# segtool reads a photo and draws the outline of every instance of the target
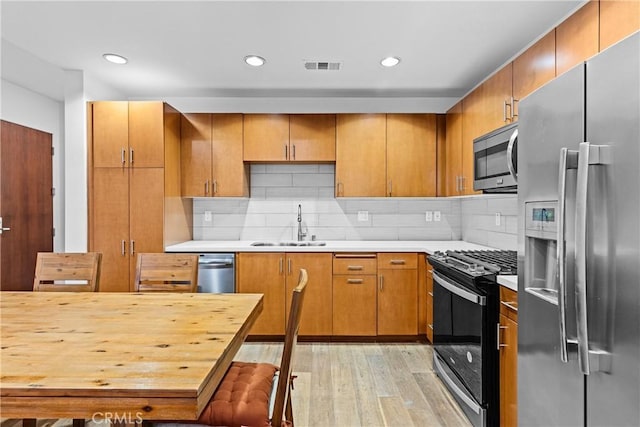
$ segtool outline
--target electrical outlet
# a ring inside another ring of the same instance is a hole
[[[204,222],[209,223],[212,221],[212,212],[210,211],[205,211],[204,214]]]
[[[433,220],[433,211],[426,211],[425,218],[426,222],[432,222]]]
[[[369,220],[368,213],[368,211],[358,211],[358,215],[357,217],[358,221],[364,222]]]
[[[441,212],[439,211],[434,211],[433,217],[434,221],[438,222],[441,221]]]
[[[495,213],[495,224],[496,226],[500,226],[501,224],[501,215],[498,211],[498,213]]]

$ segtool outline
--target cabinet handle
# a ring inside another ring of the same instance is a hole
[[[393,196],[392,195],[392,181],[391,179],[389,180],[388,191],[389,197]]]
[[[340,196],[341,194],[341,185],[342,187],[342,192],[343,194],[344,187],[342,182],[338,182],[336,186],[336,192],[337,192],[336,196]]]
[[[134,161],[134,149],[132,148],[130,148],[130,165],[133,165]]]
[[[126,242],[125,240],[121,240],[121,255],[124,256],[126,255]]]
[[[505,344],[500,344],[500,330],[503,329],[507,329],[507,327],[505,326],[501,326],[498,322],[497,325],[497,350],[499,351],[501,347],[507,347],[507,345]]]
[[[126,151],[125,148],[121,148],[121,162],[123,166],[126,164],[125,151]]]
[[[363,270],[363,266],[361,266],[349,265],[348,267],[347,265],[347,270],[354,271],[358,271]]]
[[[433,292],[428,292],[428,295],[432,297],[434,296]]]
[[[209,180],[206,180],[205,183],[205,195],[208,195],[209,191]]]
[[[433,324],[428,324],[428,326],[432,331],[433,329]]]
[[[363,283],[364,280],[362,279],[347,279],[347,283],[352,284],[359,284]]]
[[[130,243],[131,251],[130,249],[131,255],[132,256],[134,256],[135,252],[135,240],[131,240]]]
[[[285,160],[288,160],[288,147],[285,143],[284,148],[284,156]]]
[[[211,194],[216,195],[218,191],[217,190],[217,180],[213,180],[213,193]]]
[[[382,275],[380,275],[379,280],[379,290],[382,291],[383,291],[384,281],[384,279]]]
[[[515,113],[515,106],[518,101],[519,103],[519,99],[517,99],[512,96],[511,99],[511,120],[513,121],[515,117],[518,117],[518,114]]]
[[[390,260],[390,264],[393,265],[403,265],[405,264],[405,260],[399,259],[401,260]]]
[[[279,273],[282,274],[283,274],[284,270],[283,271],[284,266],[283,265],[284,261],[283,258],[280,258],[279,261]]]
[[[513,304],[517,304],[513,302],[511,302],[501,301],[500,303],[505,306],[509,309],[515,311],[516,313],[518,312],[518,308]]]
[[[460,178],[461,186],[460,191],[463,192],[465,191],[465,176],[461,176]]]
[[[507,121],[510,117],[507,116],[507,106],[510,105],[507,101],[506,98],[503,102],[503,122],[507,122]]]
[[[292,146],[292,155],[294,161],[296,158],[296,148],[294,143]]]
[[[292,273],[292,261],[290,257],[288,260],[288,274],[291,275]]]

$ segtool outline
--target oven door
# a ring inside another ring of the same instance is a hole
[[[488,344],[484,325],[488,320],[486,316],[487,297],[481,294],[479,290],[474,290],[435,270],[433,274],[434,284],[434,324],[434,349],[440,357],[457,376],[459,380],[471,395],[477,404],[482,405],[486,402],[483,393],[483,373],[484,373],[482,344]]]

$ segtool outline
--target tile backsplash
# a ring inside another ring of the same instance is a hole
[[[338,198],[334,198],[335,166],[331,164],[251,164],[251,198],[197,198],[193,200],[194,223],[193,236],[195,240],[291,240],[297,238],[297,208],[301,205],[303,231],[319,240],[463,240],[506,249],[516,248],[516,196],[476,196],[468,198]],[[440,221],[426,221],[427,212],[440,212]],[[495,226],[495,212],[501,212],[501,226]]]

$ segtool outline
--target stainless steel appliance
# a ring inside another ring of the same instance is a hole
[[[235,253],[206,253],[199,256],[198,287],[198,292],[205,293],[231,293],[235,292]]]
[[[517,122],[502,127],[473,140],[474,160],[474,190],[481,190],[485,192],[491,192],[512,193],[517,191],[517,155],[518,135]]]
[[[518,420],[520,426],[636,426],[640,424],[640,110],[640,33],[636,33],[547,84],[520,102],[519,192],[518,277],[519,320],[518,343]]]
[[[433,268],[433,293],[434,317],[433,322],[434,370],[454,396],[474,426],[496,426],[499,422],[498,352],[497,345],[499,286],[496,282],[496,274],[515,274],[516,264],[516,251],[449,251],[445,253],[436,253],[428,258]]]

